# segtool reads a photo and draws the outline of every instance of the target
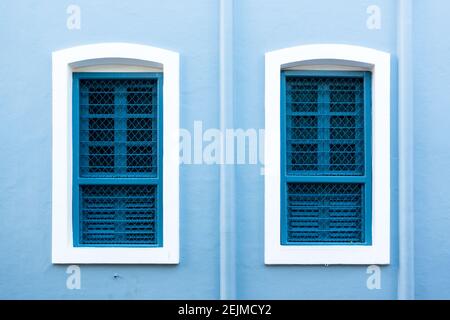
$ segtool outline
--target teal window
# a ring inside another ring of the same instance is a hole
[[[281,245],[348,245],[352,244],[371,245],[371,72],[292,71],[283,71],[281,77],[281,209]]]
[[[162,73],[73,73],[73,233],[75,246],[111,247],[116,246],[131,247],[162,246],[162,226],[163,218],[161,210],[162,188]]]

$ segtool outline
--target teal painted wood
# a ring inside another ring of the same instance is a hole
[[[162,105],[162,73],[73,73],[73,234],[74,246],[116,247],[153,247],[162,246],[163,215],[162,210],[162,131],[163,110]],[[95,87],[95,92],[90,91]]]
[[[371,161],[371,72],[312,71],[283,71],[281,75],[281,189],[281,245],[371,245],[371,184],[372,178]]]
[[[287,201],[286,182],[286,137],[286,106],[287,102],[290,97],[285,94],[286,90],[286,72],[281,72],[281,81],[280,88],[281,92],[280,97],[280,137],[281,141],[280,145],[281,147],[280,162],[281,166],[280,171],[280,197],[281,201],[280,205],[281,215],[280,213],[281,237],[281,244],[285,245],[289,243],[287,237],[287,229],[288,221],[286,211],[287,211],[286,206]]]
[[[364,72],[364,118],[365,142],[364,146],[365,150],[365,182],[364,186],[365,204],[365,223],[366,245],[372,245],[372,76],[370,72]]]

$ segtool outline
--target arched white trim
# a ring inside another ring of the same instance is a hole
[[[304,45],[268,52],[265,56],[265,264],[389,264],[390,260],[390,54],[372,49],[358,46],[335,44],[320,44],[316,45]],[[333,71],[336,66],[344,67],[361,68],[372,71],[372,170],[373,174],[372,189],[372,246],[282,246],[280,240],[280,114],[280,70],[301,65],[306,65],[310,69],[316,66],[322,70],[328,65]]]
[[[97,44],[79,46],[53,52],[52,57],[52,163],[52,263],[179,263],[179,54],[168,50],[143,45],[124,43],[101,43]],[[163,247],[157,248],[87,248],[73,247],[72,230],[72,73],[74,68],[89,68],[93,72],[97,66],[100,70],[106,70],[104,66],[115,66],[127,66],[134,70],[139,67],[160,69],[164,74],[163,97],[164,116],[163,123],[163,213],[164,217],[163,232]]]

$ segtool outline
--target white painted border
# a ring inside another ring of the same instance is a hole
[[[265,264],[390,264],[390,57],[388,53],[368,48],[357,46],[334,44],[321,44],[317,45],[305,45],[268,52],[265,56]],[[337,65],[363,67],[373,72],[372,86],[372,158],[373,181],[372,190],[372,246],[282,246],[280,240],[280,95],[280,70],[302,63],[322,65]]]
[[[52,263],[90,263],[105,264],[109,263],[120,264],[130,263],[137,264],[177,264],[179,260],[179,54],[168,50],[142,45],[123,43],[102,43],[98,44],[80,46],[53,52],[52,57],[52,126],[53,130],[52,137]],[[164,115],[163,124],[163,150],[163,213],[164,217],[163,232],[163,247],[157,248],[89,248],[73,247],[72,230],[72,73],[74,68],[87,67],[98,65],[124,65],[162,68],[164,73],[163,98]]]

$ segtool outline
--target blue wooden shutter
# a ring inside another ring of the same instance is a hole
[[[282,181],[281,194],[282,204],[281,225],[281,243],[285,245],[324,244],[371,244],[371,238],[371,74],[367,72],[332,72],[282,71],[281,100],[282,111],[281,124],[282,131],[281,172]]]
[[[162,215],[161,211],[162,175],[162,122],[162,73],[74,73],[73,80],[73,219],[74,246],[162,246]]]

